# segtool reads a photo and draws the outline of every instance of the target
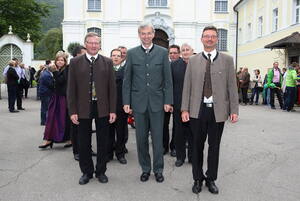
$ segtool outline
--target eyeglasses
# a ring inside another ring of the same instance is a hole
[[[219,36],[213,35],[203,35],[202,37],[206,39],[212,38],[210,39],[215,39]]]
[[[99,45],[101,44],[98,42],[90,42],[86,41],[87,44],[96,46]]]

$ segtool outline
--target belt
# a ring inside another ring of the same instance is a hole
[[[213,107],[213,103],[203,103],[205,107],[212,108]]]

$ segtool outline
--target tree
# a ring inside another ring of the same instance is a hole
[[[59,50],[62,50],[62,32],[60,28],[52,28],[54,29],[50,29],[43,38],[38,44],[35,49],[36,53],[36,58],[45,60],[46,59],[54,59],[56,54]]]
[[[70,52],[68,53],[72,55],[75,48],[81,45],[81,44],[77,42],[73,42],[69,44],[67,48],[67,51]]]
[[[25,40],[27,36],[27,33],[30,33],[32,41],[36,42],[40,39],[42,35],[41,28],[41,22],[42,18],[48,16],[51,8],[51,6],[45,3],[38,3],[34,0],[0,0],[0,36],[7,34],[9,25],[12,25],[14,33],[18,34],[21,38]]]

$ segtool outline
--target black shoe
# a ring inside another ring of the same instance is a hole
[[[88,174],[83,174],[79,180],[79,184],[82,185],[87,184],[92,177],[93,179],[93,176]]]
[[[164,181],[164,177],[162,173],[155,173],[155,177],[156,181],[160,183]]]
[[[91,151],[92,156],[97,156],[97,153],[92,150]]]
[[[166,149],[164,149],[163,155],[166,155],[169,151]]]
[[[171,158],[172,157],[176,157],[176,150],[174,149],[172,149],[170,153]]]
[[[48,147],[49,145],[52,150],[53,146],[53,142],[51,142],[49,143],[38,146],[38,148],[44,149]]]
[[[20,111],[16,110],[12,110],[8,112],[14,113],[18,113]]]
[[[202,181],[198,180],[196,180],[195,179],[194,184],[192,188],[192,192],[196,194],[200,193],[202,189]]]
[[[101,175],[97,176],[99,182],[102,183],[107,183],[108,181],[108,177],[103,173],[104,174],[99,174]]]
[[[273,106],[271,106],[271,109],[277,109]]]
[[[79,161],[79,154],[74,154],[74,159],[77,161]]]
[[[213,194],[218,194],[219,191],[217,186],[216,186],[214,181],[212,181],[206,180],[206,185],[208,188],[209,192],[211,192]]]
[[[72,147],[72,143],[68,143],[63,146],[65,148],[67,148]]]
[[[145,172],[144,171],[140,177],[140,181],[144,182],[148,181],[150,174],[150,173]]]
[[[184,161],[180,159],[178,159],[177,161],[176,159],[175,166],[178,167],[179,167],[183,165],[184,163]]]
[[[121,164],[127,164],[127,160],[123,157],[119,157],[118,160],[120,163]]]
[[[18,110],[25,110],[25,108],[18,108]]]

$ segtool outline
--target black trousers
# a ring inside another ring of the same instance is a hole
[[[18,84],[17,89],[16,99],[17,101],[17,109],[21,109],[22,107],[22,102],[23,90],[23,86],[20,84]]]
[[[88,119],[79,119],[78,132],[78,140],[79,162],[80,168],[82,173],[92,175],[94,171],[94,167],[91,152],[91,140],[92,122],[93,118]],[[92,115],[95,119],[96,128],[97,150],[97,157],[96,172],[95,170],[96,177],[101,174],[105,173],[106,169],[107,157],[107,149],[109,137],[109,117],[98,118],[97,109],[97,104],[96,100],[93,104],[92,112],[96,113]]]
[[[125,151],[126,135],[128,138],[128,127],[127,120],[128,116],[125,112],[121,111],[117,112],[117,118],[115,122],[116,123],[111,124],[110,127],[109,141],[108,154],[108,158],[112,158],[114,156],[113,155],[114,150],[117,158],[124,157],[125,153]]]
[[[242,95],[243,103],[247,104],[248,102],[248,88],[241,88]]]
[[[282,93],[281,89],[277,88],[270,88],[271,91],[270,96],[270,103],[271,107],[275,107],[274,101],[274,97],[276,93],[276,97],[277,96],[280,107],[283,108],[283,104]],[[275,87],[281,87],[281,84],[279,83],[273,83],[277,86]]]
[[[206,178],[209,180],[213,181],[217,179],[219,159],[219,151],[221,139],[222,134],[224,126],[224,122],[217,123],[215,119],[213,106],[210,108],[203,105],[202,103],[201,107],[199,117],[198,119],[191,118],[190,125],[193,137],[192,165],[193,179],[196,180],[203,180]],[[203,155],[204,147],[207,136],[208,136],[208,145],[209,145],[208,149],[207,166],[206,177],[204,176],[203,171]]]
[[[174,110],[173,112],[174,126],[173,124],[175,136],[175,144],[176,156],[178,160],[182,160],[184,161],[186,157],[186,143],[188,143],[188,160],[191,161],[192,161],[192,134],[190,128],[189,122],[182,122],[181,115],[181,111],[179,110]]]
[[[79,154],[78,149],[78,125],[71,123],[71,138],[72,144],[73,154],[76,155],[74,154]]]
[[[174,140],[175,139],[174,134],[175,134],[174,130],[174,126],[173,125],[172,132],[172,136],[171,141],[170,141],[169,128],[170,119],[171,113],[169,112],[165,112],[164,118],[163,133],[163,147],[165,151],[169,151],[169,146],[171,150],[175,149],[175,145]],[[169,141],[170,143],[169,145]]]
[[[17,89],[18,91],[17,85],[13,85],[7,84],[8,98],[8,105],[9,111],[14,111],[15,109],[15,104],[17,93]]]

